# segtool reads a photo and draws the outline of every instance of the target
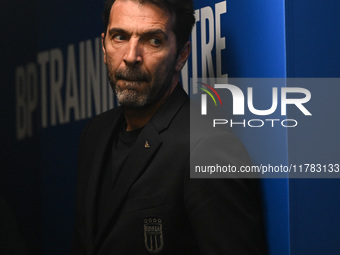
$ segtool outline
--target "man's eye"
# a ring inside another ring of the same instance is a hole
[[[161,40],[160,40],[156,38],[152,38],[151,40],[150,38],[150,44],[154,46],[158,46],[161,45]]]
[[[124,35],[116,35],[112,38],[116,41],[122,41],[126,39]]]

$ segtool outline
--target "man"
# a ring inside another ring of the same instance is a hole
[[[190,52],[189,36],[194,22],[193,9],[191,0],[108,0],[104,13],[105,31],[102,35],[104,61],[107,65],[110,82],[121,106],[95,117],[85,129],[80,143],[75,233],[73,249],[75,254],[139,254],[263,254],[263,241],[259,206],[256,192],[244,180],[193,180],[189,178],[189,99],[179,83],[180,72],[186,61]],[[239,160],[248,161],[246,153],[240,143],[232,136],[228,136],[234,149],[240,151]]]

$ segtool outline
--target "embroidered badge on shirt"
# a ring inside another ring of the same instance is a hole
[[[146,218],[148,219],[144,219],[144,233],[145,247],[150,254],[155,254],[159,253],[162,249],[164,244],[163,238],[162,223],[162,219],[160,218]]]

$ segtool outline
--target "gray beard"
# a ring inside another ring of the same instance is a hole
[[[108,75],[111,87],[120,105],[126,108],[146,108],[158,102],[163,97],[166,92],[170,87],[175,73],[174,65],[172,62],[168,69],[169,69],[163,84],[154,84],[154,86],[150,88],[146,88],[142,91],[135,90],[135,85],[130,86],[126,83],[125,89],[121,90],[119,86],[116,86],[115,80],[118,79],[124,78],[133,80],[150,81],[151,77],[147,74],[142,73],[139,69],[134,70],[130,69],[124,72],[117,72],[114,74],[109,71],[110,67],[108,65]]]
[[[145,107],[150,104],[151,92],[149,88],[146,88],[144,91],[140,92],[137,91],[132,88],[131,89],[127,89],[121,90],[120,87],[119,87],[114,84],[110,82],[115,94],[118,101],[120,105],[121,105],[128,108],[140,108]]]

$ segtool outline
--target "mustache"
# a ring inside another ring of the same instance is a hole
[[[151,78],[149,74],[145,72],[138,68],[128,68],[124,70],[117,70],[115,73],[115,78],[118,80],[137,81],[143,81],[147,82],[151,80]]]

